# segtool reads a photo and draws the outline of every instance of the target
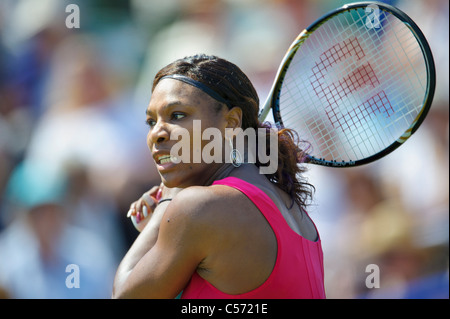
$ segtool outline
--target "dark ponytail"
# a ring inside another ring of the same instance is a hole
[[[272,174],[266,174],[266,178],[290,195],[293,200],[302,207],[306,207],[308,201],[312,196],[313,186],[307,182],[302,175],[307,169],[302,163],[306,153],[299,147],[300,141],[295,131],[288,129],[277,130],[271,127],[270,123],[260,123],[258,119],[259,105],[259,100],[256,90],[248,78],[239,67],[228,61],[215,56],[203,55],[194,55],[176,61],[163,68],[156,75],[153,83],[152,92],[163,76],[178,74],[189,77],[204,84],[217,93],[228,102],[228,106],[236,106],[242,108],[242,129],[252,128],[260,133],[265,131],[266,139],[267,155],[269,151],[271,134],[278,134],[278,169]],[[262,165],[257,158],[255,163],[258,167]],[[262,128],[265,130],[257,130]]]

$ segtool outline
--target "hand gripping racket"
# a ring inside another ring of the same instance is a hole
[[[435,70],[433,58],[428,43],[417,25],[403,12],[392,6],[377,2],[360,2],[345,5],[325,15],[306,29],[295,39],[282,61],[267,101],[259,116],[260,121],[264,121],[271,108],[277,127],[294,129],[303,140],[311,144],[311,150],[305,161],[309,163],[334,167],[357,166],[377,160],[399,147],[417,130],[426,116],[433,98],[435,87]]]

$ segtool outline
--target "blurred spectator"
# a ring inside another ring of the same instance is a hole
[[[67,180],[60,174],[55,172],[52,168],[41,163],[28,161],[21,164],[13,173],[7,189],[8,208],[13,210],[18,215],[10,225],[0,235],[0,286],[11,298],[108,298],[111,293],[111,285],[116,265],[113,258],[111,250],[96,233],[75,227],[68,222],[67,211],[65,207]],[[73,264],[79,268],[79,288],[71,288],[66,285],[66,280],[70,273],[66,272],[66,267]]]

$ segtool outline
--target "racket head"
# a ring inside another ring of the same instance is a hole
[[[434,95],[436,74],[431,50],[422,32],[412,19],[395,7],[379,2],[358,2],[343,6],[323,16],[302,32],[291,45],[281,64],[264,110],[271,108],[277,127],[294,129],[304,141],[310,143],[311,149],[305,162],[332,167],[343,167],[363,165],[382,158],[403,144],[420,127],[428,112]],[[260,120],[265,115],[263,110]]]

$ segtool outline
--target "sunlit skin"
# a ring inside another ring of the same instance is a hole
[[[317,235],[312,224],[302,217],[297,206],[289,210],[291,198],[273,184],[252,164],[244,164],[238,168],[226,163],[159,163],[157,155],[168,155],[175,142],[170,140],[170,134],[182,129],[192,130],[193,120],[202,120],[202,130],[212,126],[224,132],[225,128],[240,127],[242,114],[240,108],[219,107],[218,102],[200,90],[185,83],[171,79],[164,79],[156,86],[147,110],[146,120],[149,127],[147,141],[162,179],[162,197],[173,199],[157,206],[148,208],[152,210],[146,220],[146,225],[122,261],[116,273],[113,290],[113,298],[174,298],[181,292],[195,272],[218,289],[229,294],[241,294],[257,288],[270,276],[276,261],[277,253],[277,241],[272,229],[257,207],[240,191],[224,185],[210,185],[212,181],[231,176],[237,177],[259,187],[273,200],[293,230],[315,240]],[[134,204],[141,209],[143,203],[142,198]],[[152,197],[158,187],[150,191]]]
[[[153,156],[163,182],[168,187],[179,187],[183,188],[195,185],[205,185],[209,179],[224,163],[193,163],[193,142],[191,141],[191,159],[189,163],[181,163],[169,165],[159,165],[157,157],[163,155],[169,155],[171,147],[178,141],[170,139],[171,134],[175,134],[182,129],[189,131],[191,139],[194,137],[193,130],[193,120],[200,120],[202,129],[209,127],[214,127],[225,133],[225,127],[240,127],[241,110],[237,107],[230,112],[227,107],[219,105],[216,101],[200,90],[188,84],[172,79],[164,79],[156,86],[146,113],[147,115],[146,122],[149,126],[149,131],[147,137],[147,145]],[[210,141],[201,141],[202,148]]]

